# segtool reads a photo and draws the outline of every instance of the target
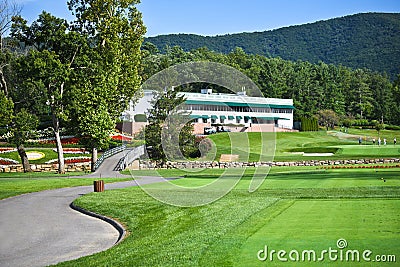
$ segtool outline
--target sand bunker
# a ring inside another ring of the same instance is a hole
[[[46,156],[45,155],[45,154],[41,152],[33,151],[29,152],[26,152],[28,159],[29,160],[35,160],[40,159]]]

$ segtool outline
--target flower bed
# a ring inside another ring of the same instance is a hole
[[[83,148],[63,148],[63,153],[66,154],[87,154],[90,153]],[[55,148],[52,150],[55,152],[57,152],[57,149]]]
[[[90,162],[91,160],[91,158],[89,157],[67,157],[69,158],[65,158],[64,161],[65,164],[79,163]],[[58,159],[52,159],[54,160],[47,161],[46,164],[56,164],[58,163]]]
[[[0,154],[3,153],[5,153],[17,151],[17,149],[15,148],[4,147],[0,147]]]
[[[324,166],[320,168],[322,169],[369,169],[388,168],[399,168],[400,166],[400,164],[396,164],[398,165],[354,165],[356,166],[350,165],[344,165],[328,166]]]
[[[66,137],[61,137],[61,142],[63,145],[68,144],[78,144],[79,140],[79,138],[72,136],[64,136]],[[54,136],[53,138],[47,138],[36,140],[30,140],[30,142],[37,142],[41,144],[56,144]]]
[[[65,159],[65,162],[66,164],[77,163],[90,162],[91,160],[92,159],[87,157],[83,158],[83,157],[81,158],[69,158]]]
[[[127,136],[120,134],[115,134],[117,135],[113,135],[112,134],[111,139],[118,141],[128,141],[126,142],[132,141],[133,137]]]
[[[0,158],[0,165],[12,165],[19,164],[19,162],[15,160],[6,158]]]

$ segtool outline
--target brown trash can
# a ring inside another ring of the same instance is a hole
[[[97,180],[99,181],[94,181],[94,192],[103,192],[104,190],[104,180]]]

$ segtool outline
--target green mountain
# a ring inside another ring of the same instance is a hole
[[[362,13],[303,25],[286,27],[270,31],[248,33],[230,34],[219,36],[202,36],[190,34],[172,34],[146,38],[146,41],[154,44],[164,53],[167,46],[180,46],[186,51],[202,47],[207,47],[211,50],[222,53],[229,53],[236,47],[241,47],[246,53],[263,55],[269,57],[280,57],[287,60],[295,61],[300,60],[315,63],[322,61],[329,64],[339,64],[353,68],[366,68],[380,72],[386,72],[393,78],[400,73],[400,13]]]

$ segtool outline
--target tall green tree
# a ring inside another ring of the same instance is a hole
[[[177,92],[172,90],[168,90],[164,92],[156,94],[152,103],[152,107],[148,112],[148,119],[149,123],[145,128],[145,138],[147,147],[151,149],[150,157],[154,160],[158,161],[162,164],[166,162],[166,160],[181,160],[185,157],[189,157],[197,149],[195,143],[195,137],[193,133],[193,125],[191,124],[189,114],[182,112],[179,107],[185,100],[183,96],[177,96]]]
[[[33,63],[28,56],[19,56],[13,58],[10,62],[10,67],[11,71],[8,72],[6,77],[9,90],[8,92],[8,96],[14,103],[13,108],[12,121],[8,128],[11,135],[9,142],[16,145],[25,172],[31,171],[28,159],[26,155],[24,145],[27,140],[33,137],[39,123],[37,114],[42,114],[46,109],[44,104],[43,97],[42,83],[34,78],[34,69],[32,66]]]
[[[386,76],[376,73],[372,73],[369,77],[369,83],[374,101],[373,104],[373,112],[375,119],[380,121],[382,123],[392,123],[392,117],[395,114],[392,114],[392,109],[396,105],[393,101],[392,88],[392,84]],[[400,104],[397,101],[397,105]]]
[[[4,131],[0,131],[0,134],[4,132],[8,127],[12,121],[14,104],[12,100],[6,96],[4,92],[0,90],[0,126],[3,130]]]
[[[82,45],[82,38],[75,32],[69,30],[69,26],[66,20],[57,18],[44,11],[29,27],[27,21],[20,17],[13,18],[12,36],[17,39],[25,45],[33,48],[26,57],[26,68],[32,68],[25,70],[32,75],[26,78],[36,81],[33,83],[38,87],[41,92],[42,98],[42,105],[47,105],[50,109],[52,120],[52,129],[54,134],[58,156],[58,173],[65,173],[63,150],[60,133],[62,126],[62,122],[68,120],[67,111],[71,103],[70,98],[66,97],[70,88],[67,83],[75,65],[75,59]]]
[[[76,17],[73,30],[86,38],[88,44],[79,52],[79,66],[74,73],[71,83],[73,87],[71,98],[74,104],[73,115],[76,130],[83,139],[86,147],[92,150],[92,167],[97,160],[97,148],[106,146],[111,132],[114,128],[115,124],[121,113],[128,106],[128,102],[133,98],[141,82],[139,72],[141,57],[140,49],[146,29],[143,24],[141,13],[135,8],[139,1],[135,0],[71,0],[67,3],[69,8]]]
[[[392,88],[392,96],[393,98],[392,100],[391,115],[392,113],[391,117],[394,124],[400,125],[400,81],[400,74],[399,74],[396,79],[393,83]]]
[[[316,115],[318,119],[320,125],[325,126],[327,131],[329,130],[329,128],[333,129],[335,125],[337,125],[339,121],[339,118],[336,113],[332,110],[320,110]]]
[[[369,86],[368,81],[368,74],[366,70],[358,69],[354,71],[350,84],[351,83],[349,92],[349,101],[347,104],[349,108],[351,108],[352,113],[356,115],[361,119],[369,118],[373,109],[373,102],[372,93]]]

